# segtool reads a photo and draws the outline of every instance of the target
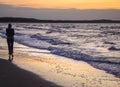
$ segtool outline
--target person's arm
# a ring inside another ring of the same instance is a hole
[[[6,36],[8,36],[7,29],[6,30]]]

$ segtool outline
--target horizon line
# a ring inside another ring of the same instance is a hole
[[[120,20],[110,19],[92,19],[78,20],[70,20],[56,19],[41,19],[29,17],[0,17],[1,20],[1,18],[6,19],[27,19],[25,20],[29,19],[27,20],[31,19],[30,20],[43,21],[120,21]]]

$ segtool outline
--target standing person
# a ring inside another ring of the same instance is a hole
[[[9,53],[9,61],[12,61],[13,59],[13,51],[14,39],[14,29],[13,29],[11,24],[8,24],[8,28],[6,30],[7,41]]]

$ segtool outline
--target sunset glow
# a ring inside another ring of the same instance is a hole
[[[16,6],[25,7],[40,8],[52,8],[67,9],[71,8],[82,9],[120,9],[120,0],[0,0],[0,4],[6,4]]]

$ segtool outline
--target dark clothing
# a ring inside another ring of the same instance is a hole
[[[13,48],[14,42],[14,38],[7,38],[7,42],[9,51],[9,54],[13,54]]]
[[[7,28],[6,31],[7,41],[9,52],[10,55],[13,54],[13,50],[14,38],[14,29],[11,29]]]
[[[6,36],[9,38],[14,36],[14,29],[10,28],[12,29],[7,28],[6,31]]]

